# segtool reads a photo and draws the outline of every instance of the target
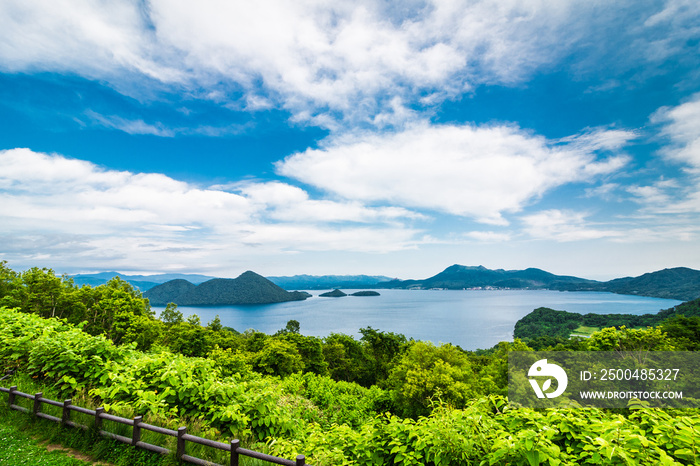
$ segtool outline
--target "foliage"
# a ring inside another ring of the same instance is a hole
[[[473,397],[475,393],[476,378],[470,360],[466,354],[450,344],[444,344],[436,347],[431,342],[413,342],[392,370],[387,383],[392,392],[395,403],[404,416],[415,417],[429,414],[431,401],[435,398],[459,408],[464,407],[467,401]]]
[[[655,314],[634,315],[628,314],[596,314],[590,313],[585,315],[563,311],[558,311],[546,308],[540,308],[536,309],[515,323],[514,334],[515,338],[526,339],[530,340],[542,337],[561,337],[565,339],[579,326],[595,327],[599,328],[610,327],[620,327],[625,326],[629,328],[655,326],[659,325],[666,320],[681,315],[688,317],[696,316],[700,317],[700,298],[693,301],[686,302],[672,308],[661,311]]]
[[[700,316],[695,316],[687,317],[683,315],[675,315],[675,316],[661,323],[659,327],[661,331],[667,334],[669,338],[673,340],[677,350],[694,351],[700,350]]]
[[[674,347],[668,336],[660,328],[630,329],[623,326],[619,329],[613,328],[605,328],[600,331],[593,334],[588,341],[588,349],[592,351],[640,351],[644,352],[649,351],[673,351]]]
[[[270,453],[285,457],[306,454],[310,463],[318,465],[405,465],[668,464],[697,464],[700,460],[700,417],[697,410],[663,411],[636,405],[627,410],[567,409],[533,410],[511,405],[505,398],[508,352],[547,348],[558,350],[641,351],[697,349],[700,324],[700,301],[693,301],[660,313],[657,328],[629,328],[621,320],[583,340],[548,335],[525,341],[503,342],[488,350],[468,353],[455,346],[408,340],[403,335],[363,327],[361,340],[337,333],[322,339],[301,335],[299,322],[292,320],[274,336],[250,330],[240,334],[223,327],[217,318],[204,327],[195,315],[185,321],[175,305],[169,306],[158,321],[139,292],[118,279],[94,288],[80,287],[44,268],[16,274],[0,262],[0,303],[11,303],[19,309],[0,308],[0,367],[15,368],[67,397],[88,392],[112,411],[163,417],[198,419],[204,429],[221,437],[235,437],[266,443]],[[525,323],[552,330],[584,322],[588,317],[539,308]],[[597,316],[597,324],[619,317]]]
[[[172,302],[181,305],[195,306],[204,305],[255,304],[262,304],[282,302],[307,299],[308,295],[304,293],[286,291],[265,278],[248,270],[235,279],[223,279],[219,278],[206,281],[196,286],[184,280],[175,280],[153,287],[146,292],[146,296],[154,303],[165,304]]]

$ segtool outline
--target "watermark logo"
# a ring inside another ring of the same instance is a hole
[[[529,381],[535,392],[538,398],[555,398],[561,395],[565,391],[568,384],[568,378],[566,373],[558,364],[547,363],[547,359],[542,359],[535,362],[530,368],[528,372],[528,377],[541,376],[551,377],[545,380],[541,387],[540,386],[537,379],[530,378]],[[556,390],[550,393],[544,393],[551,388],[552,376],[557,382],[557,386]]]

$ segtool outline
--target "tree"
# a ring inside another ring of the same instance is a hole
[[[302,358],[304,372],[312,372],[321,375],[326,375],[328,372],[328,365],[324,358],[323,349],[321,340],[316,337],[310,336],[304,336],[294,332],[290,332],[274,338],[280,338],[293,344]]]
[[[696,351],[700,349],[700,316],[685,317],[684,315],[678,315],[663,322],[659,327],[661,331],[666,333],[678,350],[692,351]]]
[[[165,308],[160,315],[160,320],[166,324],[171,325],[181,323],[184,321],[183,314],[177,309],[177,305],[174,303],[168,303]]]
[[[196,314],[191,314],[193,315],[188,316],[186,322],[194,326],[201,326],[201,321],[200,317]]]
[[[283,377],[301,371],[304,366],[301,355],[293,344],[283,339],[270,338],[265,341],[262,350],[254,355],[252,359],[254,368],[258,371],[266,374],[275,375]]]
[[[369,327],[359,329],[362,335],[361,340],[364,344],[368,358],[369,366],[369,370],[367,374],[370,379],[365,382],[371,385],[383,382],[387,378],[392,361],[404,351],[408,342],[404,335],[391,332],[383,332]]]
[[[300,323],[296,320],[289,320],[286,325],[284,332],[286,333],[299,334],[300,332]]]
[[[213,360],[221,372],[222,376],[227,377],[236,374],[241,374],[245,375],[250,373],[252,369],[245,354],[237,350],[234,350],[230,348],[223,349],[217,345],[215,345],[211,352],[207,356],[207,358]]]
[[[122,315],[116,323],[114,318],[119,314],[126,313],[135,316],[142,316],[152,320],[154,314],[150,307],[148,300],[143,298],[140,291],[134,289],[132,285],[118,277],[114,277],[108,283],[94,288],[87,297],[91,298],[86,313],[87,323],[83,329],[93,335],[103,334],[109,338],[118,341],[123,337],[129,327],[124,324],[130,319]]]
[[[11,307],[16,307],[12,301],[11,296],[16,289],[22,285],[18,274],[7,266],[7,261],[2,261],[0,261],[0,305]]]
[[[212,350],[214,344],[208,337],[209,331],[201,326],[190,323],[188,317],[188,322],[184,322],[170,326],[166,334],[164,343],[169,347],[172,352],[180,353],[186,356],[201,357],[206,357],[208,353]]]
[[[218,332],[222,330],[223,328],[219,315],[216,315],[214,319],[208,323],[207,328],[207,329],[212,331],[214,332]]]
[[[429,342],[418,341],[411,344],[398,363],[392,370],[387,383],[390,389],[395,403],[405,416],[415,417],[430,414],[432,400],[445,402],[457,408],[463,408],[468,400],[476,394],[473,386],[477,380],[469,359],[467,355],[456,347],[450,344],[444,344],[438,347]]]
[[[618,329],[613,327],[605,328],[597,332],[593,333],[587,342],[589,350],[596,351],[611,351],[634,352],[659,351],[672,351],[675,349],[667,334],[663,332],[660,328],[632,329],[623,326]]]
[[[328,365],[329,374],[334,380],[339,381],[357,382],[365,386],[369,386],[367,379],[369,379],[369,361],[366,355],[362,344],[349,335],[333,333],[324,339],[322,348],[324,359]]]

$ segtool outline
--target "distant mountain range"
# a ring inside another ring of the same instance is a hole
[[[371,288],[376,287],[377,284],[391,280],[391,277],[381,276],[355,275],[325,275],[321,276],[303,275],[296,275],[294,276],[276,276],[266,277],[271,281],[281,287],[288,290],[305,290],[336,289],[340,288],[347,289],[352,289]]]
[[[288,292],[265,278],[251,271],[247,271],[234,279],[215,278],[196,285],[183,279],[175,279],[156,286],[146,291],[143,296],[155,305],[165,305],[172,302],[178,305],[189,306],[217,305],[266,304],[290,301],[303,300],[310,296],[307,292]]]
[[[603,282],[570,276],[556,275],[537,268],[518,270],[489,269],[482,266],[465,266],[456,264],[427,279],[405,280],[392,279],[382,276],[356,275],[328,275],[318,276],[306,275],[267,277],[266,281],[282,290],[347,289],[423,289],[439,288],[452,289],[492,288],[501,289],[547,289],[565,291],[596,291],[674,299],[689,301],[700,297],[700,271],[682,267],[661,270],[636,277],[626,277]],[[227,292],[222,291],[233,279],[217,279],[203,275],[178,274],[142,275],[125,275],[114,272],[77,275],[73,277],[76,284],[87,284],[95,286],[105,283],[114,276],[119,276],[144,292],[152,290],[163,284],[169,285],[147,294],[153,304],[175,302],[166,298],[174,296],[203,305],[207,299],[219,302],[219,298],[203,298],[202,294],[228,296]],[[281,299],[283,295],[277,292],[270,295],[271,299]],[[213,282],[197,291],[193,290],[207,281]]]
[[[555,275],[539,269],[533,268],[506,271],[501,269],[493,270],[480,266],[476,267],[453,265],[433,277],[422,280],[394,280],[378,284],[380,288],[421,289],[441,288],[450,289],[488,288],[547,289],[566,291],[597,291],[673,299],[689,301],[700,297],[700,271],[687,268],[673,268],[645,274],[638,277],[629,277],[616,279],[605,282],[584,279],[576,277]]]
[[[508,271],[501,269],[493,270],[480,266],[476,267],[459,265],[455,264],[449,267],[435,276],[421,280],[394,280],[378,284],[383,288],[426,289],[442,288],[447,289],[494,288],[548,288],[562,284],[573,285],[581,285],[597,283],[593,281],[569,276],[560,276],[535,268],[530,268],[523,270],[512,270]]]
[[[198,284],[216,277],[194,274],[176,274],[140,275],[128,275],[115,272],[102,272],[93,274],[80,274],[72,276],[74,283],[80,286],[83,285],[98,286],[106,283],[113,278],[117,276],[138,288],[143,292],[157,285],[176,279],[183,279],[193,284]]]
[[[688,301],[700,298],[700,271],[688,268],[678,267],[644,274],[640,276],[620,278],[604,282],[594,282],[590,284],[574,284],[568,286],[562,283],[558,289],[569,291],[606,291],[621,294],[635,295],[664,298]]]

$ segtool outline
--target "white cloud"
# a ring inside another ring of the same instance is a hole
[[[627,157],[614,156],[598,161],[594,151],[610,144],[602,141],[615,140],[614,147],[618,147],[622,136],[618,131],[610,138],[605,131],[598,132],[596,137],[586,136],[583,141],[572,137],[567,144],[550,144],[546,139],[511,126],[476,127],[472,126],[431,126],[424,124],[414,126],[402,132],[381,135],[373,134],[340,137],[329,142],[321,149],[311,149],[290,156],[277,164],[277,172],[346,198],[363,202],[386,202],[410,208],[426,209],[475,218],[483,223],[506,224],[503,213],[516,212],[551,189],[572,182],[589,181],[600,175],[617,171],[626,163]],[[627,139],[634,135],[627,133]]]
[[[672,191],[676,191],[679,186],[676,180],[660,180],[653,184],[644,186],[639,185],[629,186],[625,189],[633,196],[633,200],[651,208],[658,210],[659,208],[664,209],[673,202],[673,198]]]
[[[78,73],[89,78],[111,78],[115,82],[119,81],[117,75],[123,72],[133,72],[167,83],[183,81],[182,71],[170,66],[158,64],[154,57],[155,51],[153,36],[138,2],[118,2],[81,0],[21,1],[8,0],[0,3],[0,20],[2,39],[0,43],[0,66],[6,71],[28,71],[43,70]]]
[[[512,239],[512,235],[510,233],[506,233],[491,231],[473,231],[465,234],[464,236],[473,240],[486,243],[501,243],[513,240]]]
[[[178,135],[202,135],[214,137],[242,133],[252,125],[250,123],[240,124],[233,124],[221,126],[210,126],[204,125],[189,127],[169,127],[160,122],[148,123],[140,119],[133,120],[114,115],[103,115],[88,109],[85,114],[91,121],[95,125],[118,130],[133,135],[152,135],[162,137],[174,137]]]
[[[279,106],[292,112],[294,120],[340,129],[339,121],[383,126],[402,124],[411,116],[411,105],[433,105],[485,83],[519,84],[537,70],[560,62],[573,51],[585,56],[596,53],[590,42],[591,34],[616,31],[618,22],[631,21],[629,32],[637,41],[633,50],[643,50],[650,30],[682,29],[685,40],[698,34],[691,25],[697,9],[690,3],[645,7],[638,17],[630,17],[627,2],[598,3],[585,0],[521,2],[511,0],[451,1],[438,0],[396,4],[376,1],[344,2],[273,0],[254,2],[163,0],[110,2],[103,0],[7,0],[0,4],[0,69],[9,72],[44,71],[71,73],[108,82],[123,93],[139,94],[152,87],[172,89],[228,105],[234,99],[251,111]],[[684,42],[676,39],[666,53],[679,53],[676,45]],[[618,43],[625,46],[634,42],[627,36]],[[600,66],[595,59],[589,59],[589,66]]]
[[[3,227],[0,253],[5,257],[32,258],[38,251],[53,257],[70,257],[83,263],[107,259],[125,264],[159,263],[161,268],[173,263],[191,263],[220,262],[249,255],[299,251],[347,251],[386,252],[414,247],[421,232],[405,224],[422,217],[405,209],[389,207],[367,207],[355,202],[338,202],[312,199],[300,188],[277,182],[240,184],[234,191],[217,187],[198,187],[160,174],[134,173],[105,169],[88,162],[35,152],[27,149],[0,150],[0,217]]]
[[[363,223],[386,222],[398,222],[410,219],[424,219],[424,216],[399,207],[387,207],[369,208],[358,202],[340,202],[328,200],[316,200],[310,199],[307,193],[300,188],[279,182],[258,183],[241,184],[239,191],[243,194],[253,203],[266,210],[265,214],[268,218],[284,221],[309,222],[356,222]]]
[[[685,103],[672,108],[664,107],[658,110],[651,118],[651,122],[662,124],[661,133],[669,139],[671,144],[662,151],[663,155],[671,160],[687,165],[692,172],[700,174],[700,92]]]
[[[661,11],[652,15],[644,21],[643,28],[649,31],[661,28],[667,33],[661,35],[649,34],[652,38],[644,43],[643,51],[649,61],[663,60],[674,54],[689,53],[694,53],[693,39],[697,39],[700,34],[700,3],[693,0],[666,0]],[[642,45],[640,39],[637,44]]]
[[[589,240],[605,238],[614,238],[624,236],[623,231],[600,229],[590,226],[586,219],[588,215],[584,213],[578,212],[564,211],[556,209],[552,209],[521,217],[524,225],[524,230],[527,234],[536,239],[552,240],[562,242]]]
[[[646,203],[647,210],[660,213],[700,213],[700,93],[696,93],[686,102],[674,107],[663,107],[656,111],[650,118],[651,122],[659,125],[660,134],[667,144],[658,151],[662,158],[673,164],[680,165],[686,175],[673,179],[661,179],[651,185],[645,186],[632,186],[629,191],[636,196],[639,201]]]
[[[89,110],[85,114],[95,122],[105,127],[125,132],[129,134],[152,135],[164,137],[171,137],[175,136],[175,132],[161,124],[149,124],[140,119],[136,120],[129,120],[115,115],[109,116],[105,116]]]

